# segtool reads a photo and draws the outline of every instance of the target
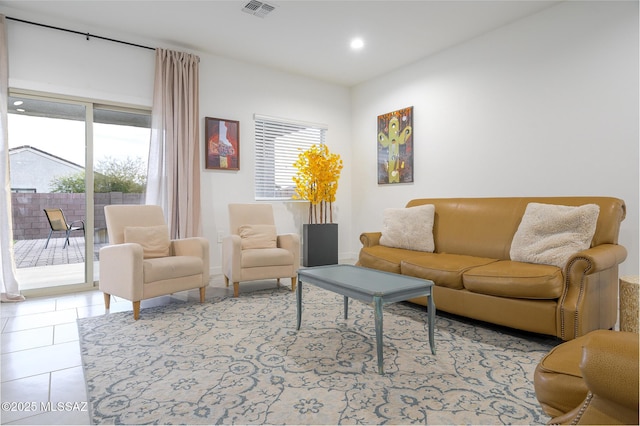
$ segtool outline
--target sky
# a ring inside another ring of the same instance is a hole
[[[31,146],[84,167],[85,163],[85,122],[10,114],[8,118],[9,148],[26,145]],[[146,166],[148,155],[149,129],[96,123],[94,127],[94,164],[107,157],[124,160],[128,157],[133,159],[140,157]]]

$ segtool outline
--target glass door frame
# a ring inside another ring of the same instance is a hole
[[[85,139],[84,143],[85,173],[85,243],[84,282],[64,284],[39,290],[29,291],[39,294],[65,293],[92,289],[96,287],[99,280],[94,276],[96,268],[94,267],[95,221],[94,165],[94,108],[109,109],[119,111],[144,112],[150,112],[150,108],[125,104],[116,102],[107,102],[71,96],[27,90],[9,88],[9,96],[21,97],[49,102],[62,103],[84,106],[85,110]]]
[[[93,103],[87,100],[61,95],[9,88],[9,96],[25,98],[54,103],[76,105],[84,108],[84,155],[85,163],[84,167],[85,173],[85,219],[85,231],[84,276],[81,282],[74,282],[23,292],[30,293],[62,293],[94,288],[97,282],[94,277],[93,247],[94,243],[93,228],[94,221],[93,206],[93,149]]]

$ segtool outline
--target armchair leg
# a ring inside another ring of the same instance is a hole
[[[205,299],[206,289],[206,287],[201,287],[200,290],[200,303],[204,303]]]
[[[133,304],[133,308],[134,320],[138,320],[140,315],[140,306],[141,302],[139,301],[134,301]]]
[[[228,286],[229,288],[229,278],[226,276],[224,276],[224,280],[227,288]]]
[[[295,276],[291,278],[291,291],[294,292],[295,292],[297,283],[297,276]]]
[[[106,293],[104,293],[103,296],[104,296],[104,300],[105,308],[106,310],[110,309],[110,294]]]
[[[233,283],[234,291],[234,297],[238,297],[239,295],[239,282],[235,282]]]

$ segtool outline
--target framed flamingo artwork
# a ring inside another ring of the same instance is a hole
[[[240,170],[240,154],[239,145],[240,141],[239,130],[239,121],[225,119],[205,117],[205,165],[206,169],[228,170]]]

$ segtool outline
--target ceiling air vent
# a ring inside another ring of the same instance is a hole
[[[242,11],[259,17],[263,18],[275,9],[275,6],[267,3],[256,0],[251,0],[246,3],[242,9]]]

